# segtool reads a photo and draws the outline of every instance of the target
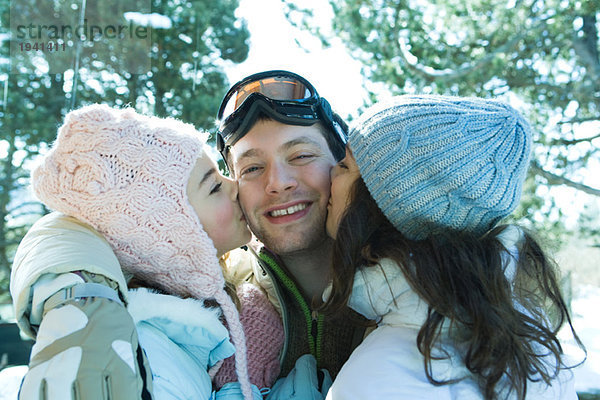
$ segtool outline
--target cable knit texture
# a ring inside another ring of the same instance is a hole
[[[512,212],[518,203],[529,162],[532,144],[531,128],[518,112],[508,105],[499,101],[445,96],[424,96],[404,95],[369,108],[353,125],[348,141],[365,183],[380,208],[397,229],[410,239],[420,240],[438,229],[450,228],[482,234]]]
[[[280,370],[279,356],[283,346],[284,337],[283,326],[279,315],[266,296],[260,289],[251,284],[242,284],[237,289],[237,294],[241,304],[240,318],[248,344],[248,366],[250,382],[260,388],[270,388],[279,374]],[[217,389],[228,383],[236,380],[234,365],[235,355],[226,359],[213,380]]]
[[[109,241],[124,270],[173,294],[201,299],[214,298],[220,305],[228,323],[231,337],[236,349],[236,370],[246,398],[252,399],[251,389],[247,376],[245,340],[236,307],[223,288],[225,282],[214,245],[204,230],[193,208],[187,199],[186,188],[190,173],[202,152],[206,136],[195,130],[193,126],[174,119],[162,119],[140,115],[131,109],[113,109],[105,105],[93,105],[69,112],[52,148],[32,174],[32,184],[36,196],[49,207],[77,218],[93,226]]]

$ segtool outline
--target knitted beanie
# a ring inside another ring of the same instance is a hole
[[[199,134],[193,126],[177,120],[143,116],[130,109],[113,109],[105,105],[91,105],[69,113],[52,148],[32,174],[32,186],[37,197],[49,207],[90,224],[108,240],[125,271],[172,294],[200,299],[214,298],[219,304],[228,323],[231,338],[236,348],[236,370],[246,399],[252,398],[247,369],[245,340],[236,307],[224,289],[225,281],[212,240],[208,237],[187,197],[186,188],[190,173],[201,155],[206,137]]]
[[[270,388],[280,372],[279,356],[283,346],[284,338],[283,326],[280,316],[263,291],[251,284],[245,283],[237,287],[237,294],[241,304],[240,318],[246,339],[249,376],[250,382],[260,388]],[[236,375],[234,365],[235,354],[224,361],[214,379],[215,387],[218,389],[229,382],[235,381]]]
[[[442,96],[422,96],[404,95],[372,107],[355,122],[349,136],[348,143],[358,165],[362,178],[379,207],[393,225],[409,239],[422,240],[431,233],[447,228],[483,234],[515,209],[519,201],[529,162],[532,144],[530,126],[516,110],[506,104],[491,100]]]

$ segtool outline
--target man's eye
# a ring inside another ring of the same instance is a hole
[[[241,176],[245,175],[249,173],[255,172],[259,170],[259,167],[253,166],[241,170],[240,175]]]
[[[219,183],[215,185],[211,190],[209,194],[211,195],[220,191],[222,184],[223,183]]]
[[[311,154],[302,154],[292,157],[292,160],[305,160],[310,159],[315,157],[315,155]]]

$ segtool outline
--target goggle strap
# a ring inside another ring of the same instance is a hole
[[[330,128],[334,130],[343,144],[347,144],[347,139],[346,134],[344,130],[340,124],[335,120],[332,109],[329,103],[325,98],[321,97],[319,103],[318,109],[322,115],[319,115],[319,119],[324,123],[328,123]]]

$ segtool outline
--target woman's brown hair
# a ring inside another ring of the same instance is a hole
[[[560,291],[557,269],[530,234],[525,232],[519,250],[516,275],[510,280],[506,277],[501,253],[507,251],[496,237],[505,227],[496,227],[481,238],[467,232],[448,230],[433,233],[426,240],[416,241],[408,239],[391,224],[375,203],[360,177],[351,188],[349,205],[340,221],[334,245],[332,261],[332,293],[321,309],[328,313],[334,313],[348,304],[356,270],[360,267],[370,268],[383,258],[393,259],[398,265],[410,286],[429,306],[427,318],[420,329],[416,344],[424,357],[424,368],[430,382],[435,385],[444,385],[455,381],[438,381],[432,375],[432,361],[439,358],[434,348],[441,336],[442,327],[460,327],[460,336],[453,336],[454,343],[464,349],[462,361],[479,383],[485,399],[496,399],[501,379],[508,379],[509,390],[514,390],[519,400],[525,399],[528,382],[542,380],[549,385],[561,368],[571,368],[563,362],[563,351],[557,336],[558,330],[567,322],[580,348],[584,348],[573,328],[567,307]]]

